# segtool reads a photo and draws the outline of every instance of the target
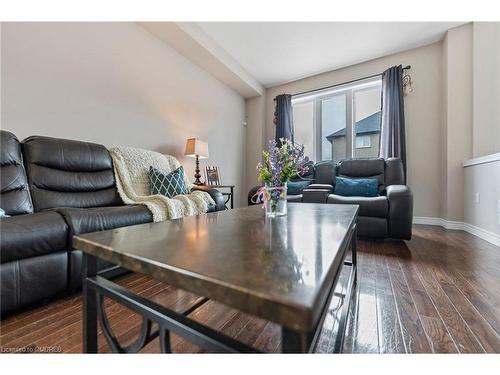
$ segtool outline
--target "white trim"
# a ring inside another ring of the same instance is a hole
[[[464,230],[464,223],[462,222],[452,221],[448,221],[444,219],[440,218],[430,217],[413,217],[413,222],[414,224],[418,224],[431,225],[440,226],[446,229],[453,230]]]
[[[414,216],[413,219],[413,224],[433,225],[438,226],[443,226],[444,228],[444,220],[440,218],[430,217],[420,217]]]
[[[413,216],[413,224],[433,225],[442,227],[449,230],[461,230],[467,232],[495,245],[500,247],[500,235],[484,229],[478,227],[471,224],[462,222],[454,221],[449,221],[442,218],[428,217],[421,217]]]
[[[467,223],[463,223],[464,225],[464,230],[469,233],[474,235],[495,245],[499,247],[500,247],[500,235],[492,232]]]
[[[468,160],[463,162],[462,165],[464,167],[487,163],[498,161],[500,161],[500,153],[496,153],[494,154],[486,155],[484,156]]]

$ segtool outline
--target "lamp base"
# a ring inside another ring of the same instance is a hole
[[[195,176],[195,182],[194,180],[193,184],[198,186],[201,185],[205,185],[201,182],[200,178],[201,176],[199,166],[199,158],[197,154],[196,157],[196,162],[195,173],[194,178]]]

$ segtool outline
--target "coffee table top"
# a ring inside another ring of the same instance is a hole
[[[259,205],[157,223],[144,224],[75,236],[74,247],[87,253],[194,293],[211,298],[229,306],[299,331],[310,331],[318,319],[347,247],[347,236],[356,219],[359,206],[351,205],[288,203],[288,216],[266,219],[263,210]]]

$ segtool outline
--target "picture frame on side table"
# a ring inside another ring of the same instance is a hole
[[[212,186],[215,185],[221,185],[221,180],[219,168],[218,166],[206,166],[205,169],[206,181],[206,185]]]

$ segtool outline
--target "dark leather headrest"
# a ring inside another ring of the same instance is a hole
[[[36,211],[57,207],[77,207],[82,208],[118,205],[123,204],[117,193],[114,176],[112,159],[107,149],[102,145],[92,143],[56,138],[37,136],[33,136],[23,140],[23,148],[28,179],[34,206]]]
[[[0,207],[4,210],[7,215],[16,215],[32,213],[33,207],[27,181],[26,174],[23,164],[23,159],[20,142],[15,135],[10,132],[1,130],[0,133],[1,137],[0,140],[1,144],[0,151],[0,174],[1,192]]]

